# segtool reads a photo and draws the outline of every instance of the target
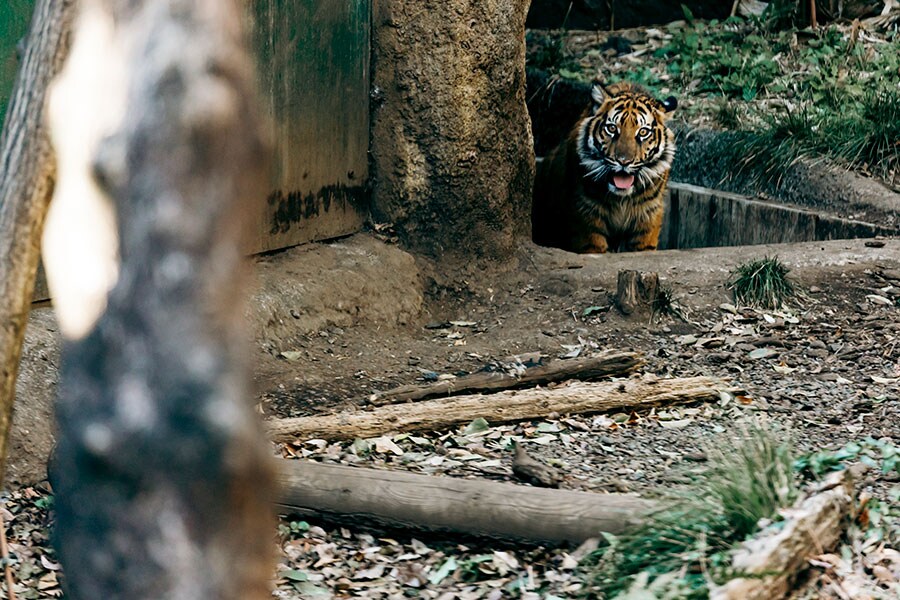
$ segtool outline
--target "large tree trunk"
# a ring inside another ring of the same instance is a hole
[[[70,31],[75,9],[75,0],[39,0],[36,5],[26,51],[6,117],[0,142],[0,480],[3,479],[19,362],[40,253],[40,238],[47,206],[53,191],[55,175],[55,164],[44,118],[45,97],[50,82],[59,70],[68,52]]]
[[[530,228],[529,210],[534,169],[534,154],[525,99],[525,51],[524,26],[529,0],[375,0],[373,18],[373,119],[372,123],[373,213],[377,219],[394,223],[404,244],[437,258],[449,254],[464,258],[507,259]]]
[[[136,600],[261,599],[270,597],[273,472],[271,458],[250,402],[240,355],[246,340],[242,330],[242,240],[251,199],[263,197],[268,144],[264,141],[254,100],[252,66],[242,45],[242,5],[236,0],[82,0],[71,56],[53,91],[50,114],[61,173],[45,235],[44,262],[65,338],[58,405],[59,437],[53,480],[57,501],[56,543],[72,599]],[[64,276],[87,266],[92,285],[72,285]],[[112,284],[107,298],[100,293]]]

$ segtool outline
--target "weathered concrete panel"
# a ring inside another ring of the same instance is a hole
[[[786,243],[894,235],[900,233],[897,229],[880,225],[849,220],[791,206],[758,200],[736,194],[673,182],[669,187],[669,193],[660,240],[660,249],[713,247]]]
[[[369,61],[371,0],[345,0],[337,2],[321,0],[254,0],[248,3],[252,42],[256,52],[264,108],[270,118],[276,155],[271,195],[261,201],[254,251],[273,250],[309,241],[331,238],[358,231],[368,210],[367,194],[369,127]]]

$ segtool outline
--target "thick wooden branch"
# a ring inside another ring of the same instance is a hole
[[[481,417],[492,423],[496,423],[541,418],[551,413],[584,413],[649,408],[655,406],[716,400],[719,390],[727,388],[720,380],[704,377],[683,379],[629,380],[596,383],[576,382],[552,389],[535,389],[502,392],[490,395],[469,395],[422,401],[411,404],[382,406],[371,410],[268,421],[268,432],[277,441],[286,441],[298,438],[348,439],[376,437],[385,433],[448,429]]]
[[[573,379],[587,381],[609,377],[623,376],[632,372],[642,364],[639,353],[615,351],[606,351],[596,356],[576,359],[557,360],[546,365],[531,367],[516,376],[501,372],[481,372],[427,385],[412,385],[402,386],[373,395],[370,399],[372,405],[392,404],[467,393],[488,392],[544,385]]]
[[[40,239],[47,207],[53,192],[55,173],[55,162],[44,115],[45,99],[50,82],[60,69],[69,49],[70,32],[76,5],[75,0],[38,0],[35,6],[28,42],[0,139],[0,480],[2,480],[13,407],[18,366],[40,254]]]
[[[799,573],[808,568],[808,558],[832,549],[843,533],[845,522],[853,506],[855,469],[849,469],[831,475],[820,488],[819,493],[814,493],[783,512],[784,522],[770,528],[742,545],[733,558],[732,567],[734,572],[743,575],[714,590],[711,595],[711,600],[776,600],[786,596]]]
[[[541,488],[497,482],[415,474],[406,472],[340,466],[295,460],[282,460],[278,471],[281,487],[279,504],[290,512],[329,518],[357,523],[361,520],[379,525],[554,543],[567,542],[577,543],[604,532],[620,534],[654,507],[651,502],[633,496]]]

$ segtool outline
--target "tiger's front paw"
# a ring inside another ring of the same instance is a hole
[[[598,254],[602,254],[608,252],[608,242],[606,237],[600,234],[590,234],[579,252],[581,253]]]

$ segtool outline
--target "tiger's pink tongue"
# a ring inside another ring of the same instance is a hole
[[[617,173],[613,175],[613,182],[616,187],[621,190],[626,190],[632,187],[635,177],[633,174],[623,173]]]

